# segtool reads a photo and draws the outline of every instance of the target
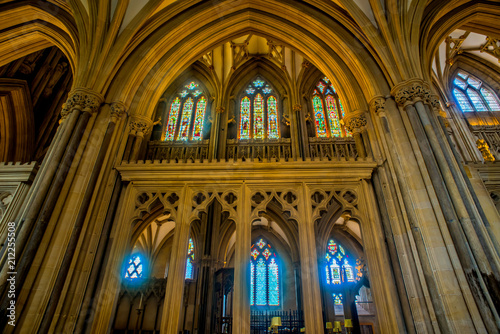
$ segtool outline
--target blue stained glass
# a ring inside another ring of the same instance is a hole
[[[327,284],[330,284],[330,277],[328,265],[326,267],[325,265],[326,276],[326,280]]]
[[[255,277],[254,279],[255,273],[255,266],[253,262],[251,262],[251,268],[250,289],[250,293],[251,305],[254,305],[255,301],[255,287],[254,289],[255,283]]]
[[[271,260],[268,266],[268,278],[269,300],[269,305],[272,306],[279,306],[279,287],[278,278],[279,280],[278,273],[278,267],[275,261],[275,259],[271,259]]]
[[[199,96],[202,92],[198,90],[195,90],[193,93],[193,94],[195,97]]]
[[[358,270],[362,267],[353,267],[348,261],[354,261],[358,264],[356,259],[351,258],[343,247],[332,239],[330,239],[327,245],[326,256],[327,264],[325,268],[326,274],[326,280],[327,284],[344,284],[346,279],[349,282],[353,282],[357,279],[359,280],[362,276],[362,272]]]
[[[254,81],[253,84],[256,87],[263,87],[265,82],[259,79],[258,79]]]
[[[181,96],[183,98],[187,96],[189,94],[187,90],[184,90],[180,93],[179,93]]]
[[[251,95],[254,94],[255,90],[253,87],[250,87],[246,89],[246,93]]]
[[[467,79],[468,75],[462,72],[459,72],[457,75],[464,79],[464,80]]]
[[[330,80],[326,77],[325,78],[324,76],[323,81],[328,84],[330,83]]]
[[[496,111],[500,111],[500,106],[496,97],[489,89],[481,88],[480,92],[486,101],[491,110]]]
[[[473,78],[469,78],[467,81],[467,83],[476,89],[479,89],[481,85],[481,82]]]
[[[454,80],[454,84],[459,87],[465,90],[467,86],[467,84],[463,81],[458,78],[455,78]]]
[[[194,104],[193,100],[190,96],[184,104],[182,113],[181,122],[179,130],[178,139],[185,140],[189,139],[188,138],[189,126],[190,122]]]
[[[267,304],[266,295],[266,265],[263,258],[260,258],[257,263],[256,268],[256,305],[258,305],[263,306]]]
[[[190,258],[187,259],[186,268],[186,272],[185,279],[191,279],[192,277],[193,269],[192,262]]]
[[[128,266],[126,270],[124,278],[128,279],[133,279],[142,278],[143,269],[143,265],[141,259],[139,255],[134,255],[129,259]]]
[[[486,111],[488,110],[477,92],[475,90],[468,88],[467,91],[467,93],[472,102],[474,106],[477,111]]]
[[[470,104],[467,98],[464,93],[457,89],[454,89],[453,92],[454,95],[457,100],[462,111],[463,112],[473,112],[474,110]]]
[[[268,86],[266,86],[266,87],[262,89],[262,90],[264,94],[268,94],[272,92],[272,89]]]

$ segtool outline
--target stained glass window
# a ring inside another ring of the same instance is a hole
[[[194,81],[190,81],[187,85],[181,86],[181,88],[171,102],[163,139],[169,141],[180,140],[184,141],[191,140],[202,140],[207,107],[208,102],[199,84]]]
[[[313,99],[313,104],[315,120],[316,130],[317,137],[327,137],[326,126],[324,114],[323,102],[319,96],[314,96]]]
[[[484,84],[478,79],[465,72],[459,71],[453,81],[454,90],[453,88],[453,94],[462,112],[487,111],[500,111],[500,102],[497,95],[490,89],[484,86]]]
[[[254,110],[254,132],[253,134],[254,138],[260,139],[264,138],[264,103],[263,98],[261,94],[257,94],[255,98],[254,99],[254,106],[253,104]]]
[[[261,78],[257,78],[251,82],[248,87],[244,89],[245,96],[240,101],[239,127],[238,134],[238,138],[243,140],[250,139],[280,139],[279,118],[279,108],[277,96],[272,94],[274,89]]]
[[[250,260],[250,305],[257,307],[273,307],[280,306],[280,274],[278,261],[274,248],[261,237],[257,242],[252,245],[250,255],[251,255]]]
[[[193,271],[194,251],[194,246],[192,238],[189,239],[188,248],[188,253],[186,263],[186,272],[185,279],[193,279]]]
[[[204,96],[202,96],[198,101],[196,109],[195,118],[193,126],[193,132],[192,130],[194,140],[201,140],[202,138],[203,127],[203,123],[205,115],[206,105],[206,100]]]
[[[340,119],[344,117],[344,110],[341,101],[330,80],[326,76],[317,83],[313,91],[312,103],[314,112],[314,118],[316,137],[334,137],[351,136],[351,133],[341,124]]]
[[[330,239],[328,243],[325,257],[326,261],[325,271],[326,273],[326,284],[342,284],[346,282],[353,282],[361,279],[362,273],[358,271],[354,265],[356,264],[356,259],[350,257],[342,246],[333,239]]]
[[[277,115],[277,102],[275,97],[274,96],[270,96],[267,100],[268,110],[268,138],[276,139],[279,138],[278,113]]]
[[[342,299],[343,297],[341,293],[335,294],[337,293],[333,293],[334,305],[342,305],[343,303],[342,304]]]
[[[180,98],[176,97],[172,103],[171,106],[168,118],[168,120],[166,128],[166,140],[172,140],[174,139],[177,122],[180,106]]]
[[[178,139],[185,140],[189,139],[188,138],[189,126],[191,118],[191,116],[193,108],[193,100],[190,96],[184,103],[183,108],[181,122],[179,131],[179,135]]]
[[[126,279],[133,280],[137,279],[142,278],[143,274],[143,263],[142,263],[140,255],[137,254],[132,256],[131,257],[128,262],[125,273],[124,278]]]
[[[240,112],[240,139],[249,139],[250,137],[250,99],[246,96],[242,99],[241,103]]]

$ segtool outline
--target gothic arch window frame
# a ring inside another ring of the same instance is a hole
[[[207,133],[207,126],[209,113],[211,109],[211,99],[208,90],[198,78],[192,77],[184,82],[175,89],[173,94],[168,99],[164,113],[164,121],[162,127],[161,141],[165,142],[193,142],[202,142]]]
[[[267,238],[261,235],[255,241],[251,246],[250,259],[250,305],[253,310],[278,310],[282,308],[283,302],[282,264],[275,249],[267,240]],[[277,297],[277,304],[270,304],[270,295],[271,291],[270,283],[273,278],[269,275],[272,270],[275,274],[275,283],[277,286],[275,290]],[[263,270],[265,277],[259,276],[259,268],[257,268],[256,264],[264,264],[264,267],[259,267]],[[258,302],[258,298],[261,298],[264,293],[265,303]],[[259,285],[264,285],[263,291],[259,289]],[[266,255],[266,251],[270,251]]]
[[[451,84],[451,94],[459,109],[464,114],[471,113],[475,114],[485,112],[500,112],[500,100],[498,94],[482,80],[475,75],[465,70],[459,68],[452,77]],[[484,95],[489,95],[489,102],[487,97]]]
[[[237,139],[246,141],[261,140],[278,140],[282,137],[280,123],[282,116],[282,112],[283,104],[279,92],[270,82],[261,75],[257,75],[245,85],[243,87],[238,95],[237,106]],[[262,96],[262,138],[256,138],[255,129],[256,115],[255,106],[258,95]],[[243,102],[247,98],[249,103],[244,102],[248,107],[248,125],[245,127],[242,112]],[[270,108],[269,101],[272,96],[275,100],[275,105]],[[248,130],[248,135],[242,133],[243,126]],[[275,120],[271,123],[271,118],[270,113],[274,114]],[[273,122],[275,126],[271,129]],[[274,136],[269,134],[275,132]]]
[[[309,96],[310,96],[310,107],[312,111],[312,117],[314,129],[315,138],[351,138],[352,136],[345,126],[342,121],[345,116],[344,108],[339,95],[328,78],[325,76],[314,81],[315,85],[311,89]],[[320,129],[321,122],[323,125],[324,129]],[[336,119],[331,116],[336,114]],[[318,115],[322,116],[321,120]],[[318,110],[320,106],[322,110]],[[337,129],[333,129],[336,125]]]

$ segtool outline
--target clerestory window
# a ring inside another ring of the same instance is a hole
[[[194,252],[194,246],[192,238],[189,239],[188,247],[188,251],[186,263],[186,270],[185,279],[193,279],[193,272]]]
[[[203,139],[205,121],[208,104],[207,95],[196,81],[192,81],[181,87],[175,95],[170,103],[163,136],[164,141],[187,141],[189,140],[198,141]]]
[[[327,77],[325,77],[319,80],[312,93],[312,104],[314,115],[314,122],[316,137],[323,138],[346,137],[350,137],[351,133],[340,123],[344,116],[344,109],[340,99],[336,91]]]
[[[130,257],[125,270],[124,278],[130,281],[135,281],[135,280],[143,278],[144,270],[144,266],[140,254],[135,254]]]
[[[280,138],[279,120],[279,107],[278,96],[271,86],[267,82],[260,78],[256,78],[245,89],[239,105],[240,109],[239,116],[238,137],[240,140],[255,139],[276,139]]]
[[[496,93],[486,86],[482,81],[463,71],[459,71],[453,81],[453,94],[456,100],[456,101],[462,112],[500,111],[500,102]]]

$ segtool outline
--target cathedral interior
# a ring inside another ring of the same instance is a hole
[[[220,334],[317,333],[500,333],[500,3],[484,0],[2,0],[0,10],[0,333]]]

